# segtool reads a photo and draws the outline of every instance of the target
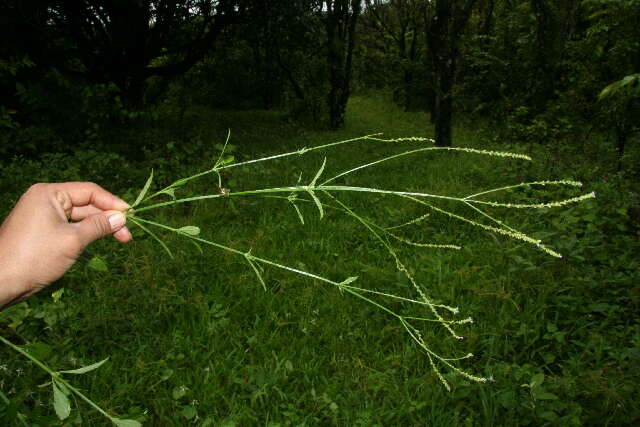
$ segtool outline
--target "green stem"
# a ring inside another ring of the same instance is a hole
[[[0,341],[2,342],[30,360],[34,363],[39,367],[44,370],[52,376],[56,374],[56,373],[44,364],[24,350],[18,346],[12,343],[0,335]]]
[[[381,132],[350,139],[340,141],[326,144],[310,148],[304,148],[290,152],[247,161],[244,162],[234,163],[220,167],[219,170],[243,166],[260,162],[282,158],[297,155],[301,155],[309,152],[336,146],[353,142],[361,141],[370,139],[375,136],[383,134]]]
[[[230,197],[277,193],[308,192],[311,190],[316,190],[328,192],[336,192],[340,191],[351,192],[361,192],[405,196],[421,197],[457,201],[463,201],[458,197],[454,197],[438,195],[426,193],[398,191],[364,187],[348,186],[295,186],[291,187],[281,187],[257,190],[250,190],[230,193],[229,195],[215,194],[197,196],[159,203],[136,209],[132,212],[138,213],[176,204],[223,197]]]
[[[77,389],[70,384],[58,373],[54,371],[24,350],[1,336],[0,337],[0,341],[27,358],[50,375],[56,381],[62,384],[103,415],[113,421],[113,417],[107,413],[90,399]]]

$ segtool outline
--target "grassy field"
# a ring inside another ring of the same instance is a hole
[[[436,303],[460,307],[459,318],[473,317],[474,323],[457,327],[464,340],[455,340],[438,324],[426,324],[422,334],[433,350],[446,356],[476,355],[458,364],[467,371],[496,381],[477,384],[442,368],[453,389],[447,393],[425,356],[396,319],[376,307],[324,283],[274,268],[263,270],[266,292],[243,257],[208,247],[201,252],[188,240],[160,231],[176,258],[172,260],[155,241],[134,227],[135,242],[124,246],[105,240],[89,248],[107,262],[108,271],[98,271],[81,262],[51,291],[64,289],[62,296],[48,292],[0,314],[0,334],[22,345],[55,369],[71,369],[109,357],[100,369],[70,380],[109,412],[142,421],[147,425],[283,426],[466,425],[633,425],[640,421],[639,393],[640,329],[638,298],[638,232],[619,182],[596,174],[580,157],[542,147],[500,143],[469,125],[456,128],[455,145],[534,154],[534,162],[488,157],[470,153],[428,152],[393,160],[345,177],[340,184],[461,196],[494,187],[544,179],[586,179],[581,191],[547,188],[509,192],[501,197],[519,201],[552,200],[596,190],[598,198],[575,205],[531,211],[494,208],[491,213],[558,250],[565,258],[555,259],[530,245],[489,232],[435,212],[424,221],[397,231],[407,240],[463,246],[459,251],[396,245],[399,256]],[[230,127],[237,162],[378,132],[390,137],[432,136],[425,113],[405,113],[380,98],[355,97],[350,104],[347,129],[337,132],[303,130],[278,112],[189,110],[182,124],[167,119],[138,137],[166,141],[166,147],[149,153],[144,163],[120,157],[94,156],[83,165],[56,170],[74,159],[53,157],[45,171],[37,162],[13,163],[15,173],[3,183],[14,199],[31,180],[92,179],[132,201],[153,166],[158,186],[211,166]],[[354,218],[329,208],[321,220],[313,202],[299,204],[305,224],[288,201],[261,197],[230,197],[152,210],[144,218],[175,226],[200,226],[203,238],[336,281],[358,275],[358,285],[408,297],[416,295],[383,246]],[[326,158],[324,177],[391,154],[422,146],[419,142],[385,143],[369,141],[229,170],[221,179],[230,192],[293,185],[310,182]],[[81,402],[65,424],[54,415],[46,374],[6,347],[0,347],[0,416],[8,421],[2,425],[19,425],[17,413],[26,415],[27,425],[109,425],[108,421]],[[425,208],[399,198],[367,194],[340,194],[340,199],[362,215],[388,227],[425,215]],[[218,192],[217,178],[209,175],[178,191],[178,197]],[[437,205],[481,221],[481,216],[448,202]],[[397,312],[412,313],[406,304],[390,301]]]

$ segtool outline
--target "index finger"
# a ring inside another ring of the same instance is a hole
[[[103,210],[114,210],[123,211],[129,208],[129,204],[96,184],[91,182],[68,182],[66,183],[53,184],[58,190],[63,191],[69,195],[73,206],[83,206],[92,205]]]

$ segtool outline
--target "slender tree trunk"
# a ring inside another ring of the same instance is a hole
[[[450,28],[452,24],[453,16],[452,3],[447,0],[437,0],[435,7],[435,13],[428,24],[427,38],[434,69],[434,108],[432,112],[431,120],[435,125],[435,140],[437,146],[451,146],[452,106],[452,99],[453,73],[455,69],[453,65],[455,53]]]
[[[617,170],[619,173],[622,169],[622,163],[624,155],[626,143],[628,138],[627,126],[623,124],[616,125],[616,137],[617,159]]]
[[[361,2],[357,0],[326,0],[325,4],[327,9],[326,23],[327,39],[327,60],[329,71],[330,92],[328,97],[329,117],[329,124],[332,129],[344,128],[346,107],[350,94],[350,84],[352,73],[353,52],[355,45],[355,32],[357,20],[361,10]]]
[[[495,7],[494,0],[484,0],[480,8],[481,19],[480,24],[478,31],[478,35],[488,36],[491,32],[493,21],[494,9]]]
[[[435,97],[433,119],[435,126],[435,140],[437,146],[452,146],[452,126],[453,104],[452,93],[455,74],[455,57],[447,52],[441,52],[439,57],[435,62]]]
[[[452,146],[452,141],[453,89],[456,67],[455,68],[456,59],[459,53],[458,45],[464,28],[468,22],[475,0],[436,0],[432,16],[426,20],[426,28],[427,40],[434,68],[434,108],[431,115],[431,119],[435,124],[435,140],[437,146]]]

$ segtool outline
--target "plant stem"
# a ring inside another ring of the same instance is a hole
[[[90,399],[64,379],[59,373],[54,371],[43,363],[18,346],[12,343],[0,335],[0,341],[27,358],[50,375],[56,381],[62,384],[103,415],[111,420],[115,418],[107,413]]]

